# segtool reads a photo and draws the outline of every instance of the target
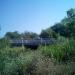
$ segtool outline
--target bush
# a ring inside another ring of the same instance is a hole
[[[49,57],[53,58],[58,61],[63,61],[71,59],[69,58],[74,58],[75,56],[75,40],[65,40],[64,42],[51,45],[47,46],[41,46],[40,48],[42,52],[45,56],[49,56]]]
[[[0,49],[4,48],[8,46],[9,46],[9,40],[4,38],[1,38],[0,41]]]
[[[29,74],[31,71],[31,67],[33,60],[33,52],[31,51],[26,51],[26,48],[25,50],[21,48],[11,48],[8,47],[0,49],[0,75],[18,75],[22,74],[20,75]]]
[[[65,63],[60,63],[60,64],[58,63],[55,63],[50,57],[46,57],[42,55],[40,51],[37,51],[34,56],[35,57],[35,62],[34,63],[35,63],[35,74],[34,75],[74,75],[75,74],[75,62],[73,62],[71,61],[71,62],[68,62],[65,64]],[[36,63],[35,62],[36,62]],[[33,75],[33,74],[32,74]]]

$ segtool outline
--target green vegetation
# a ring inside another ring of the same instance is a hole
[[[0,40],[0,75],[75,75],[75,9],[71,9],[67,11],[67,17],[63,19],[60,23],[58,23],[53,26],[52,27],[42,31],[40,35],[35,34],[37,33],[28,32],[21,34],[20,34],[17,32],[10,32],[6,33],[6,35],[2,38]],[[10,43],[9,45],[9,40],[11,39],[15,39],[17,38],[18,39],[22,37],[28,39],[32,39],[40,37],[45,38],[54,38],[56,39],[56,43],[55,43],[51,45],[41,45],[37,48],[39,49],[33,50],[21,47],[11,47]]]
[[[65,45],[64,49],[63,47],[62,49],[62,44],[61,46],[59,45],[53,45],[52,46],[48,46],[47,45],[46,50],[45,50],[44,46],[40,47],[36,50],[34,51],[29,49],[17,48],[12,48],[8,47],[1,50],[0,51],[0,75],[25,75],[23,74],[30,75],[61,75],[59,74],[64,75],[72,75],[72,74],[74,75],[75,73],[75,61],[74,56],[75,58],[75,52],[72,47],[74,47],[73,45],[70,49],[72,50],[68,51]],[[67,50],[67,55],[66,53]],[[62,51],[63,50],[65,51]]]
[[[46,56],[48,56],[55,59],[56,61],[60,61],[64,62],[65,61],[72,60],[72,58],[75,58],[75,40],[68,40],[66,39],[65,41],[61,43],[59,42],[60,43],[56,42],[58,43],[51,45],[44,47],[46,46],[41,47],[41,49],[42,53]]]

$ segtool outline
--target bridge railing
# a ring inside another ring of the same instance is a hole
[[[51,44],[55,42],[55,39],[51,38],[50,39],[44,38],[46,39],[27,39],[29,40],[25,39],[21,40],[23,39],[13,39],[9,42],[12,44],[19,44],[30,45],[34,45],[47,44]]]

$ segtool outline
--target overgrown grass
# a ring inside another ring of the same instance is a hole
[[[42,54],[45,54],[43,55],[48,56],[55,59],[57,61],[65,61],[71,59],[75,57],[75,40],[65,40],[64,42],[60,43],[60,42],[52,45],[46,46],[41,46],[40,49],[42,52]]]
[[[55,44],[47,46],[41,46],[36,50],[33,51],[33,50],[20,47],[16,47],[12,48],[9,46],[5,46],[4,48],[4,44],[2,44],[3,48],[0,48],[0,75],[75,75],[75,57],[74,59],[75,55],[75,40],[67,40],[60,42],[60,41]],[[65,62],[66,60],[66,63],[61,63],[64,62]]]
[[[29,69],[31,62],[32,64],[33,58],[33,52],[31,51],[26,52],[26,51],[21,48],[5,48],[4,50],[0,50],[1,54],[1,56],[0,61],[1,59],[0,63],[1,61],[0,66],[0,72],[1,74],[0,75],[18,75],[16,74],[20,75],[19,74],[23,75],[27,73],[26,71]]]

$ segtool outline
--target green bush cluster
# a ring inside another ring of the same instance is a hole
[[[31,51],[27,52],[26,51],[25,49],[21,48],[13,48],[7,47],[3,49],[0,49],[0,75],[22,75],[30,73],[28,72],[27,72],[30,68],[30,66],[33,61],[33,53]]]
[[[58,61],[63,61],[71,59],[75,57],[75,40],[65,40],[65,41],[61,43],[59,42],[58,42],[55,44],[47,46],[43,46],[40,48],[42,52],[45,56],[49,56],[49,57],[53,58]]]

